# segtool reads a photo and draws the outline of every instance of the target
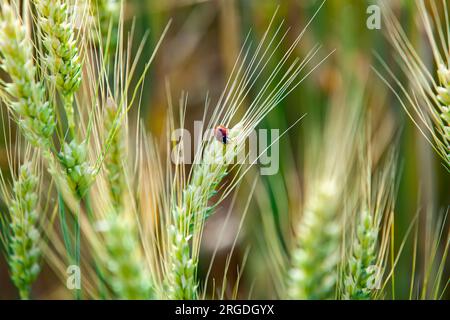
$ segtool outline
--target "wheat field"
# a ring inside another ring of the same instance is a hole
[[[243,299],[337,300],[446,300],[450,298],[450,224],[447,218],[450,205],[450,5],[447,1],[233,0],[1,0],[0,7],[0,99],[1,112],[0,153],[0,299],[164,300]]]

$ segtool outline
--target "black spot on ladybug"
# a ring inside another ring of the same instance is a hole
[[[225,127],[220,125],[216,127],[214,133],[216,139],[220,142],[226,145],[229,140],[229,129]]]

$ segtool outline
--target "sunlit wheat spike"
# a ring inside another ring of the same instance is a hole
[[[424,0],[417,0],[416,5],[419,10],[422,24],[425,30],[434,61],[433,67],[427,64],[425,58],[419,54],[418,50],[411,42],[399,22],[390,9],[388,4],[384,2],[386,24],[390,41],[396,51],[400,67],[410,82],[410,88],[403,84],[382,60],[382,63],[388,72],[389,77],[393,79],[395,86],[391,85],[385,77],[377,72],[400,100],[403,107],[414,123],[440,156],[448,169],[450,165],[450,52],[449,15],[448,6],[446,0],[429,2],[431,13],[427,10]],[[439,14],[444,11],[444,18]]]

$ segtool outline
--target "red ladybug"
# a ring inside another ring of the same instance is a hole
[[[229,129],[221,125],[220,125],[215,128],[214,133],[215,137],[218,141],[224,143],[222,144],[227,144],[229,140]]]

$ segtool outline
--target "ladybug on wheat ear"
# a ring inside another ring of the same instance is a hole
[[[230,140],[229,135],[229,129],[221,125],[218,125],[214,130],[214,135],[216,139],[224,144],[227,144],[229,141]]]

